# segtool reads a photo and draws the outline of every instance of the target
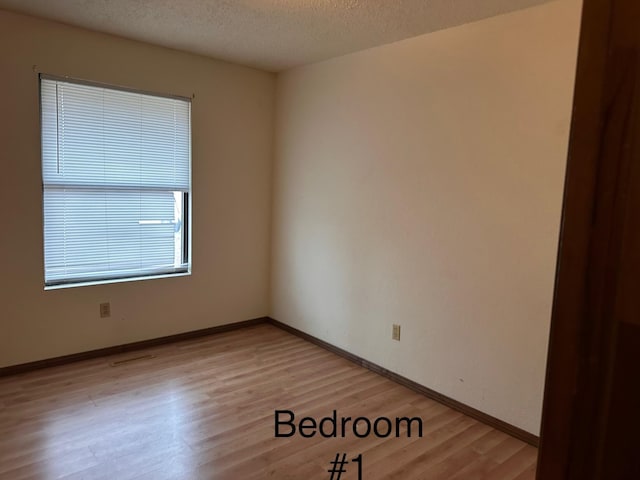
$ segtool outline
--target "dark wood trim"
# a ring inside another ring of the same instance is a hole
[[[102,357],[115,354],[119,354],[142,349],[186,340],[218,334],[269,322],[269,317],[260,317],[254,319],[192,331],[146,340],[62,356],[53,358],[4,367],[0,367],[0,377],[23,373],[45,368],[63,365],[75,362]]]
[[[595,283],[602,272],[602,258],[596,262],[591,259],[592,252],[603,249],[594,247],[593,243],[607,241],[604,237],[596,239],[594,235],[597,218],[602,222],[603,214],[597,215],[596,201],[598,189],[602,140],[600,133],[601,123],[605,110],[605,80],[602,74],[606,67],[611,26],[612,5],[607,2],[586,0],[583,5],[581,35],[578,57],[574,104],[565,181],[563,208],[548,355],[537,478],[541,480],[569,479],[569,460],[572,451],[581,440],[572,433],[572,428],[581,416],[574,410],[579,381],[579,374],[593,325],[600,309],[600,290]]]
[[[437,392],[365,359],[269,317],[262,317],[254,319],[157,338],[99,349],[0,368],[0,377],[19,374],[45,368],[64,365],[84,360],[93,359],[191,339],[208,336],[262,324],[269,323],[285,331],[319,346],[389,379],[427,397],[534,446],[538,445],[538,437],[510,424]]]
[[[629,210],[633,205],[630,194],[640,189],[640,181],[630,173],[640,162],[640,137],[637,133],[640,120],[639,96],[640,88],[640,38],[637,27],[640,21],[640,2],[636,0],[584,0],[571,133],[565,185],[562,226],[551,325],[537,479],[542,480],[586,480],[640,478],[636,476],[613,476],[603,472],[607,447],[622,452],[626,444],[636,442],[633,424],[637,410],[612,412],[610,406],[612,383],[615,379],[617,349],[628,351],[625,344],[629,339],[619,334],[619,324],[634,317],[634,305],[638,305],[637,278],[629,281],[640,269],[630,261],[635,254],[623,248],[624,232],[638,230],[638,209]],[[625,432],[612,438],[607,436],[608,424],[621,414],[627,427]],[[627,455],[625,459],[627,468],[639,456]],[[619,471],[624,470],[622,457],[617,457]],[[632,287],[633,293],[624,289],[625,285]]]
[[[268,318],[269,323],[285,331],[326,349],[355,363],[425,396],[464,414],[494,428],[521,440],[529,444],[537,447],[539,440],[537,436],[517,427],[442,394],[356,355],[306,333],[272,318]]]

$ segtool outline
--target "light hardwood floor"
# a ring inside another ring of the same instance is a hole
[[[66,365],[0,379],[0,479],[153,479],[292,479],[357,480],[357,464],[345,464],[346,473],[332,478],[328,470],[337,453],[347,453],[347,460],[362,454],[363,480],[387,479],[470,480],[533,480],[535,475],[536,449],[273,326],[263,325],[125,354]],[[276,409],[292,409],[296,415],[322,418],[336,409],[339,416],[391,417],[418,416],[424,420],[424,437],[405,438],[328,438],[274,437],[274,413]],[[156,356],[110,367],[115,360],[137,357],[146,353]]]

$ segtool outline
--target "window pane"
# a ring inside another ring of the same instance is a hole
[[[185,199],[190,196],[190,101],[48,78],[41,78],[42,159],[44,207],[45,284],[50,285],[188,271],[189,261],[186,254],[187,224]]]
[[[43,129],[43,178],[45,185],[121,186],[163,188],[186,191],[189,187],[190,151],[189,115],[190,105],[188,101],[104,88],[43,79],[41,92]]]
[[[172,271],[182,266],[181,257],[176,257],[176,250],[181,248],[181,239],[182,218],[175,215],[182,210],[176,203],[174,192],[97,191],[64,189],[49,189],[44,191],[45,201],[45,282],[56,283],[63,279],[90,278],[105,278],[122,275],[136,271],[140,274]]]

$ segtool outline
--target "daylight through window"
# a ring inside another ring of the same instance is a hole
[[[190,99],[147,94],[128,90],[53,78],[42,75],[40,83],[41,98],[45,281],[45,287],[190,272],[190,190],[191,186],[190,155]]]

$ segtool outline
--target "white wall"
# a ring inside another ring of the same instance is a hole
[[[0,123],[0,194],[2,273],[0,323],[0,367],[254,318],[268,314],[269,250],[273,116],[275,76],[264,72],[37,19],[0,11],[0,89],[2,93]],[[49,291],[43,291],[43,263],[38,81],[33,65],[43,72],[181,95],[196,95],[192,105],[193,209],[193,276]],[[99,302],[111,301],[112,319],[99,319]]]
[[[544,376],[581,3],[577,0],[560,0],[542,6],[427,35],[290,71],[278,77],[272,280],[272,317],[363,357],[437,391],[535,434],[539,431]],[[402,324],[402,342],[391,341],[391,323]]]

